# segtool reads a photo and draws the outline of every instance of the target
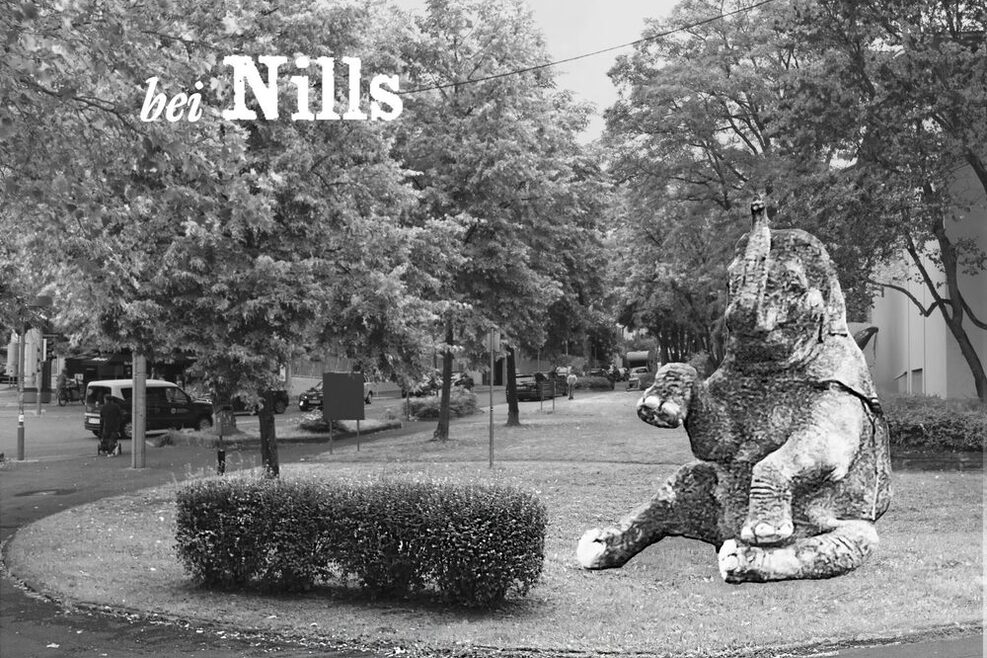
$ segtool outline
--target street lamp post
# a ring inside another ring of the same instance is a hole
[[[19,462],[25,460],[25,438],[24,415],[24,376],[26,367],[25,352],[26,344],[25,337],[27,330],[27,323],[23,322],[21,327],[21,331],[18,342],[17,373],[18,371],[18,414],[17,437],[17,453],[16,457]]]

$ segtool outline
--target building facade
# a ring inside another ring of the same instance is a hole
[[[884,287],[875,298],[870,323],[878,328],[872,345],[865,349],[878,389],[886,393],[925,395],[955,399],[976,398],[973,376],[957,342],[938,309],[924,317],[916,304],[900,291]],[[947,234],[954,243],[959,240],[969,240],[987,253],[987,199],[982,185],[971,168],[967,166],[957,171],[952,187],[960,208],[954,215],[955,219],[947,219]],[[883,273],[883,280],[905,288],[927,308],[933,303],[929,288],[918,279],[918,269],[905,254],[902,259]],[[960,267],[958,285],[974,316],[987,322],[987,271],[969,272]],[[987,330],[978,328],[966,317],[964,325],[982,364],[987,365]],[[926,263],[926,268],[946,299],[945,277],[932,263]]]

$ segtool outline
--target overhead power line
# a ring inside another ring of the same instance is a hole
[[[666,37],[679,32],[685,31],[738,14],[747,12],[775,1],[776,0],[763,0],[752,5],[704,19],[630,42],[546,63],[486,76],[396,92],[402,95],[449,88],[462,85],[478,83],[531,72],[559,65],[633,46]]]

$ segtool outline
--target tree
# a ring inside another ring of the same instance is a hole
[[[978,397],[987,401],[987,375],[969,333],[972,328],[987,330],[987,318],[976,318],[958,282],[959,271],[983,272],[987,256],[972,241],[955,239],[951,227],[970,203],[987,208],[987,80],[987,9],[980,3],[923,1],[907,3],[879,0],[857,3],[823,0],[798,12],[797,34],[812,48],[825,52],[824,64],[835,74],[812,86],[829,95],[839,92],[842,103],[834,112],[844,127],[856,168],[884,182],[880,191],[894,245],[906,253],[933,300],[929,307],[908,295],[926,317],[938,309],[972,372]],[[984,191],[978,199],[959,199],[950,184],[957,166],[969,165]],[[796,125],[810,113],[805,105],[795,105],[791,122]],[[928,265],[944,274],[945,290],[937,285]],[[807,123],[804,132],[819,140],[819,124]],[[872,277],[874,284],[907,292],[898,285]]]
[[[421,311],[406,288],[404,260],[412,247],[406,232],[392,228],[395,216],[412,198],[390,153],[386,129],[364,122],[292,122],[288,119],[235,123],[221,119],[216,109],[231,106],[232,79],[218,56],[262,47],[314,57],[341,52],[361,57],[368,67],[392,64],[382,13],[352,6],[283,7],[247,0],[206,7],[186,1],[134,8],[109,0],[99,6],[74,6],[60,13],[26,4],[5,18],[14,37],[3,65],[3,153],[0,168],[11,203],[2,216],[28,232],[54,236],[36,255],[47,259],[49,273],[56,278],[63,326],[76,327],[75,339],[144,352],[191,351],[218,404],[239,393],[259,400],[275,383],[277,370],[299,346],[317,335],[337,336],[382,298],[410,311],[388,327],[414,326]],[[209,108],[198,122],[140,122],[143,81],[150,70],[166,85],[203,83],[203,106]],[[269,476],[279,472],[270,400],[261,411],[263,461]],[[281,98],[294,88],[283,77],[279,82]],[[313,81],[312,98],[320,98],[321,84]]]
[[[614,173],[634,209],[645,209],[630,238],[658,230],[661,244],[653,256],[660,266],[651,274],[646,265],[627,278],[635,285],[624,300],[632,315],[659,308],[690,308],[675,292],[689,271],[718,279],[734,242],[747,229],[747,202],[756,193],[769,192],[774,225],[802,227],[823,239],[838,267],[851,315],[859,315],[871,304],[873,273],[903,247],[915,256],[931,256],[942,264],[950,297],[934,296],[971,367],[980,392],[983,386],[982,370],[962,326],[965,319],[979,326],[955,283],[955,264],[977,267],[983,256],[965,244],[952,244],[943,228],[944,213],[951,205],[946,184],[950,169],[965,160],[978,172],[984,168],[975,151],[984,141],[983,41],[969,41],[969,31],[983,28],[983,9],[888,2],[833,2],[767,5],[641,44],[632,56],[621,58],[611,73],[623,93],[608,115],[609,137],[615,149]],[[718,255],[708,266],[691,262],[687,246],[670,240],[689,223],[698,224]],[[670,22],[685,24],[744,5],[740,3],[687,2],[681,5]],[[721,303],[719,296],[693,289],[690,296],[702,305]],[[671,25],[654,21],[645,36],[665,30]],[[914,190],[924,190],[920,204],[914,202]],[[925,249],[935,243],[937,257]]]
[[[586,109],[575,105],[567,94],[552,93],[550,74],[542,69],[516,73],[548,62],[541,38],[533,28],[530,11],[518,0],[507,3],[471,0],[431,0],[418,23],[419,35],[407,57],[410,92],[416,100],[407,110],[398,150],[420,195],[419,209],[408,220],[414,224],[445,219],[457,222],[462,235],[435,298],[446,303],[442,325],[443,387],[440,419],[435,434],[440,441],[448,437],[448,410],[453,356],[460,351],[483,352],[483,338],[493,326],[501,331],[510,350],[543,341],[548,306],[562,293],[557,270],[540,261],[551,251],[544,243],[573,224],[566,213],[556,212],[572,199],[582,157],[574,138],[586,120]],[[507,398],[515,400],[510,422],[517,422],[516,393],[509,373]]]

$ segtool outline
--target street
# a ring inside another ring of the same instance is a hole
[[[84,407],[79,401],[60,407],[56,404],[42,404],[42,413],[38,417],[35,403],[25,403],[24,424],[24,456],[26,460],[48,460],[69,459],[96,454],[97,442],[93,434],[83,428]],[[8,460],[17,459],[17,429],[18,407],[16,389],[0,388],[0,451]],[[376,396],[370,405],[365,406],[366,419],[380,419],[388,411],[401,418],[404,401],[397,393],[387,393]],[[275,417],[277,430],[280,435],[289,429],[294,429],[304,416],[313,412],[301,412],[294,396],[287,411]],[[237,427],[245,431],[259,432],[259,422],[256,416],[246,413],[237,414]],[[504,391],[495,389],[496,403],[504,402]],[[487,402],[486,392],[480,396],[481,405]],[[125,454],[130,452],[129,443],[124,442]]]

